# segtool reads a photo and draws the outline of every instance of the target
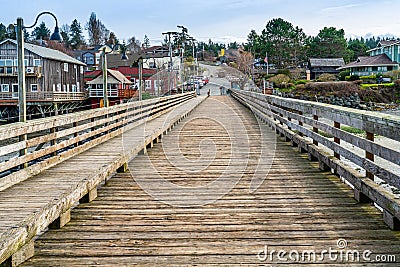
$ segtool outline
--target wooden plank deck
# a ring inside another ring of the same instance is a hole
[[[400,233],[389,229],[384,223],[378,210],[367,204],[359,204],[354,200],[352,191],[331,173],[319,171],[317,163],[308,161],[306,157],[282,141],[276,142],[276,151],[270,150],[275,146],[276,134],[264,125],[260,128],[253,114],[229,97],[210,97],[197,108],[196,113],[187,118],[144,155],[137,156],[129,165],[130,172],[113,175],[98,192],[98,197],[93,202],[80,205],[71,212],[71,221],[63,229],[51,229],[35,241],[36,255],[22,266],[131,266],[135,265],[158,266],[183,266],[206,265],[222,266],[247,265],[287,265],[290,261],[288,252],[316,251],[316,264],[360,266],[398,266],[400,262]],[[323,250],[359,251],[360,261],[338,255],[336,260],[329,259],[328,254],[321,254]],[[267,176],[254,193],[250,189],[257,168],[270,169]],[[272,250],[285,250],[288,261],[279,260],[276,252],[271,254]],[[377,256],[395,257],[395,262],[376,262]],[[270,149],[267,154],[261,155],[261,141]],[[306,259],[293,262],[304,267],[311,263]],[[273,255],[273,259],[264,259],[266,247],[268,256]],[[346,242],[346,246],[338,247],[338,240]],[[233,140],[239,132],[242,140]],[[366,261],[361,254],[367,251]],[[264,161],[273,158],[271,164]],[[246,153],[247,159],[242,158]]]

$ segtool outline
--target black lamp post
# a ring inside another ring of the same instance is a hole
[[[54,33],[51,35],[50,40],[58,41],[62,40],[61,36],[59,32],[58,23],[57,19],[53,13],[47,12],[42,12],[37,16],[34,24],[28,27],[23,25],[23,18],[17,18],[17,27],[16,31],[17,35],[17,43],[18,65],[18,85],[19,107],[19,122],[26,122],[26,98],[25,77],[24,54],[24,40],[23,29],[33,28],[37,23],[40,16],[46,14],[52,15],[56,22]]]

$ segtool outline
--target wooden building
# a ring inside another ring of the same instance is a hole
[[[28,118],[32,118],[35,115],[44,116],[53,113],[73,111],[83,105],[83,101],[88,97],[83,85],[84,71],[85,64],[62,52],[36,45],[25,43],[25,56],[24,61],[25,65],[26,87],[27,111]],[[17,116],[18,112],[18,79],[17,42],[8,38],[0,43],[0,118],[8,120]]]
[[[132,82],[128,79],[121,73],[116,70],[107,69],[107,94],[110,106],[121,103],[137,96],[137,90],[131,87]],[[104,94],[103,85],[103,75],[102,71],[98,71],[98,75],[93,79],[87,82],[87,84],[89,87],[89,94],[91,106],[93,108],[97,108],[103,106],[103,98]]]
[[[335,75],[339,73],[339,72],[338,68],[342,67],[346,64],[345,63],[343,58],[310,58],[308,62],[307,71],[307,79],[317,79],[319,75],[326,73],[329,74],[333,74]]]

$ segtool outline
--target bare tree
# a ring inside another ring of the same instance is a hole
[[[88,32],[89,38],[89,44],[92,45],[97,45],[104,44],[108,39],[109,38],[110,32],[105,26],[98,18],[97,20],[96,13],[92,12],[88,21],[85,28]]]

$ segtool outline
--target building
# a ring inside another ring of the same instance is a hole
[[[127,100],[132,98],[137,97],[137,90],[131,86],[132,82],[128,79],[119,71],[115,70],[107,69],[107,94],[110,106],[111,105],[122,103]],[[92,108],[97,108],[103,106],[103,99],[104,95],[103,84],[103,75],[102,71],[95,71],[98,73],[95,78],[87,82],[89,93],[89,97]]]
[[[87,97],[83,84],[84,72],[85,64],[62,52],[36,45],[25,43],[25,65],[27,112],[28,118],[72,111],[79,108]],[[0,113],[1,119],[10,120],[18,116],[18,77],[17,42],[8,38],[0,43]]]
[[[338,67],[339,68],[345,65],[344,59],[342,58],[310,58],[308,62],[307,69],[307,79],[310,80],[317,79],[319,75],[326,73],[335,75],[339,73]]]
[[[400,40],[381,40],[377,45],[377,47],[367,51],[371,55],[364,57],[360,57],[355,61],[348,64],[337,69],[340,71],[346,70],[350,71],[350,75],[367,76],[381,74],[391,71],[399,69],[400,55]]]

